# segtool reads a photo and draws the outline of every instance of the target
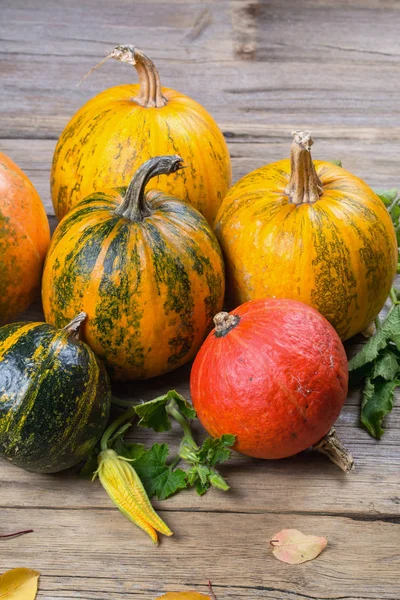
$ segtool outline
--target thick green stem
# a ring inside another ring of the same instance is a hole
[[[127,409],[137,405],[137,404],[131,401],[122,399],[114,396],[112,396],[111,403],[116,406],[120,408],[124,408]]]
[[[134,175],[126,191],[123,201],[113,213],[117,215],[134,222],[142,222],[144,219],[152,214],[152,210],[146,199],[145,192],[145,188],[150,179],[164,174],[169,175],[183,168],[183,159],[177,155],[159,156],[150,159],[140,166]]]
[[[184,438],[193,448],[197,450],[198,446],[194,440],[190,426],[186,419],[179,410],[177,405],[173,400],[167,404],[166,409],[169,415],[177,421],[181,427],[184,433]]]
[[[396,289],[393,286],[390,291],[390,298],[393,304],[396,305],[400,303],[397,297]]]
[[[380,329],[381,325],[381,323],[379,317],[380,316],[376,316],[374,320],[374,322],[376,330]]]
[[[104,451],[108,449],[108,442],[111,437],[118,428],[125,422],[131,419],[136,416],[135,407],[131,406],[128,410],[117,418],[105,431],[101,439],[101,450]]]
[[[181,458],[178,454],[173,461],[169,464],[169,468],[172,470],[174,470],[180,462],[181,460]]]

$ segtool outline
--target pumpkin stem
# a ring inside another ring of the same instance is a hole
[[[139,83],[140,87],[139,94],[132,99],[142,106],[147,108],[151,107],[160,108],[167,104],[167,100],[162,94],[161,85],[158,72],[153,62],[140,50],[131,45],[118,45],[103,59],[82,78],[78,85],[90,74],[110,58],[125,62],[134,66],[139,77]]]
[[[140,166],[133,177],[128,187],[122,203],[116,209],[114,214],[123,217],[132,221],[140,222],[146,217],[152,215],[152,210],[146,200],[145,193],[145,188],[149,180],[160,175],[174,173],[183,167],[183,159],[176,154],[171,156],[159,156],[150,159]]]
[[[82,324],[87,317],[87,315],[85,312],[81,312],[69,323],[63,328],[63,330],[73,335],[78,339],[79,339],[79,331]]]
[[[346,473],[350,473],[354,466],[354,459],[348,450],[337,436],[334,428],[331,428],[327,434],[323,437],[321,441],[314,445],[312,449],[328,456],[330,460]]]
[[[215,327],[215,331],[214,335],[217,337],[223,337],[239,323],[240,317],[237,315],[230,314],[226,312],[221,312],[215,315],[213,319]]]
[[[289,182],[285,190],[285,194],[287,194],[292,202],[297,205],[316,202],[323,193],[322,184],[316,172],[311,156],[311,148],[313,141],[309,132],[296,132],[292,132],[293,138],[291,149],[291,173]]]

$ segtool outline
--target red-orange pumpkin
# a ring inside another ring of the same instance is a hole
[[[0,325],[10,322],[30,304],[39,288],[43,264],[50,239],[49,225],[44,208],[37,192],[28,178],[22,171],[9,157],[0,152]]]
[[[193,403],[203,427],[214,437],[229,433],[236,435],[235,449],[249,456],[270,459],[277,459],[295,454],[315,444],[324,437],[338,417],[347,394],[348,374],[346,355],[339,337],[327,320],[314,309],[298,301],[268,298],[248,302],[229,313],[219,313],[214,319],[216,327],[209,335],[197,355],[191,371],[190,388]]]

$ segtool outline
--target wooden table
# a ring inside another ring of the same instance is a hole
[[[77,88],[78,80],[118,43],[135,43],[155,60],[164,83],[197,99],[212,113],[227,138],[232,157],[234,181],[254,168],[288,155],[291,130],[310,128],[315,137],[314,158],[342,160],[347,169],[366,179],[374,188],[399,186],[400,92],[400,3],[393,0],[292,0],[267,2],[156,0],[0,0],[1,26],[1,150],[14,159],[33,180],[45,204],[51,224],[55,225],[49,193],[49,170],[56,140],[72,114],[88,99],[108,86],[137,80],[133,68],[110,61]],[[23,565],[41,571],[39,600],[86,600],[153,599],[165,591],[194,589],[205,593],[208,578],[212,580],[218,600],[238,599],[303,600],[398,600],[400,596],[400,412],[398,406],[386,420],[386,432],[381,442],[374,441],[359,425],[359,393],[351,394],[337,424],[338,433],[353,451],[357,469],[347,477],[322,456],[308,453],[275,462],[253,460],[237,456],[222,470],[233,489],[228,493],[212,491],[202,498],[189,491],[155,505],[176,534],[155,549],[145,535],[122,517],[98,484],[80,480],[74,471],[54,476],[31,475],[2,462],[0,470],[0,531],[34,528],[34,534],[0,543],[0,571]],[[329,546],[317,560],[296,567],[280,563],[272,556],[268,541],[275,532],[290,527],[329,537]],[[123,386],[117,391],[127,397],[148,399],[173,387],[188,396],[188,367],[159,380]],[[143,430],[134,437],[149,444],[156,438],[177,444],[179,431],[153,437]],[[41,319],[41,309],[37,303],[25,317]]]

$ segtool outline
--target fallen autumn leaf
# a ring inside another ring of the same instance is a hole
[[[290,564],[300,564],[315,559],[324,549],[329,541],[325,538],[312,535],[306,535],[295,529],[284,529],[272,537],[270,543],[273,548],[273,553],[276,558],[281,561]]]
[[[36,597],[38,586],[39,572],[25,568],[18,568],[7,571],[0,577],[0,600],[34,600]]]

